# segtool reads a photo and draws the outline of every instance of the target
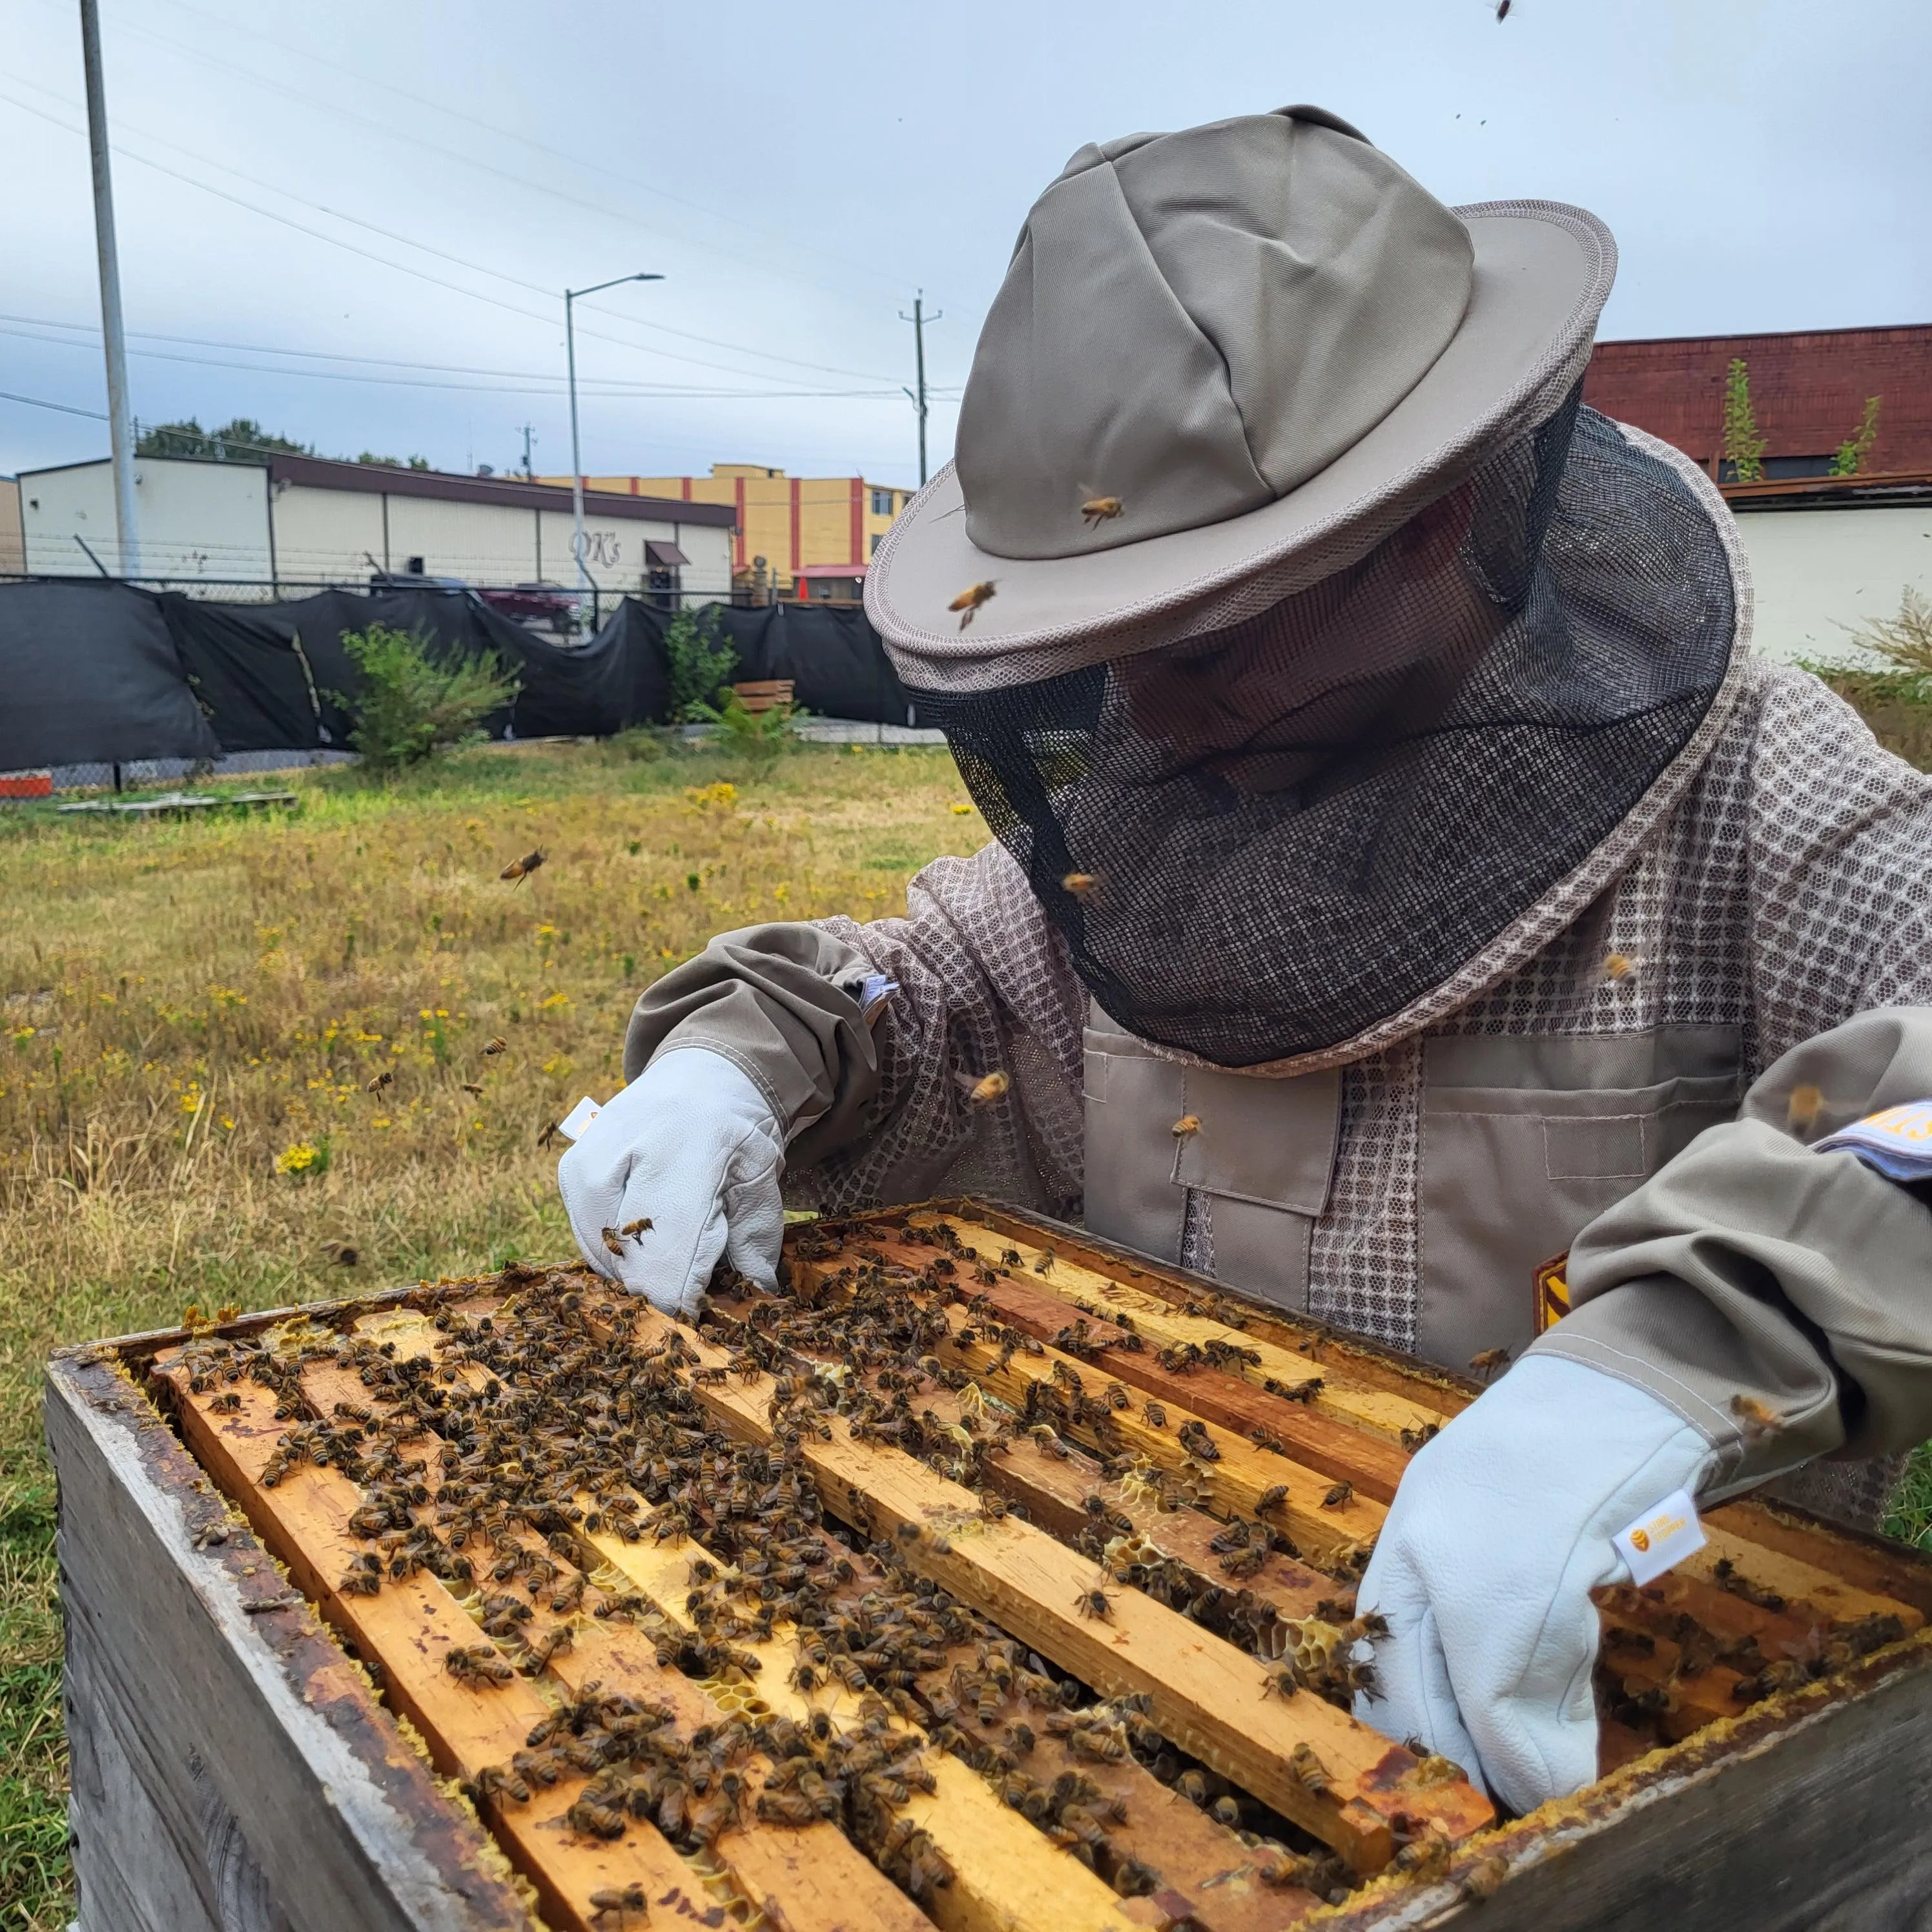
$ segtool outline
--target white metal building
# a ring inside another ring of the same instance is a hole
[[[365,584],[374,572],[458,579],[480,586],[575,583],[571,490],[512,478],[483,478],[278,455],[259,464],[159,457],[136,460],[142,578],[232,599],[292,593],[322,584]],[[685,602],[730,597],[735,511],[729,506],[586,491],[584,556],[592,583],[604,595],[676,592]],[[19,479],[26,572],[34,575],[87,575],[119,573],[110,463],[102,460],[22,472]]]

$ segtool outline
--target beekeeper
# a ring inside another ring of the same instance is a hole
[[[828,1211],[966,1190],[1017,1202],[1454,1369],[1502,1349],[1514,1365],[1409,1464],[1361,1589],[1389,1620],[1372,1721],[1426,1738],[1520,1809],[1595,1775],[1594,1587],[1630,1574],[1615,1536],[1680,1490],[1707,1502],[1832,1456],[1811,1493],[1844,1514],[1870,1508],[1886,1458],[1932,1432],[1932,1211],[1862,1154],[1818,1143],[1880,1110],[1932,1096],[1932,782],[1880,749],[1855,715],[1808,674],[1750,657],[1750,586],[1733,522],[1710,480],[1676,451],[1582,407],[1580,393],[1615,248],[1594,217],[1546,201],[1444,207],[1347,123],[1300,106],[1082,148],[1033,206],[977,346],[949,467],[894,525],[868,576],[866,605],[922,715],[940,723],[994,842],[920,874],[904,919],[768,925],[724,934],[643,995],[625,1041],[626,1087],[562,1160],[562,1196],[585,1256],[662,1308],[689,1306],[720,1259],[770,1284],[782,1235],[781,1183]],[[651,1231],[616,1260],[598,1231],[646,1214]]]

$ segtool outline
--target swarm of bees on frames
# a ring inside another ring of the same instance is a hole
[[[510,1305],[484,1313],[460,1284],[410,1298],[436,1330],[432,1352],[311,1328],[295,1348],[198,1337],[186,1352],[192,1385],[204,1393],[250,1381],[273,1392],[284,1431],[263,1480],[271,1486],[304,1462],[337,1468],[362,1492],[350,1529],[366,1542],[335,1587],[360,1595],[422,1570],[445,1580],[478,1618],[478,1640],[446,1652],[444,1668],[479,1695],[547,1667],[595,1618],[635,1624],[660,1664],[716,1685],[786,1678],[812,1711],[810,1720],[724,1719],[694,1736],[650,1707],[587,1690],[562,1724],[471,1780],[480,1809],[518,1805],[542,1786],[566,1784],[572,1830],[608,1838],[647,1817],[687,1850],[754,1820],[782,1826],[832,1820],[917,1898],[952,1882],[942,1850],[902,1814],[936,1750],[961,1756],[1058,1844],[1128,1894],[1159,1888],[1155,1868],[1136,1857],[1131,1803],[1094,1780],[1120,1766],[1176,1789],[1232,1829],[1292,1832],[1173,1748],[1135,1700],[1096,1705],[1004,1632],[956,1600],[922,1568],[1006,1527],[1023,1471],[1066,1463],[1099,1571],[1062,1614],[1108,1626],[1136,1590],[1270,1661],[1256,1695],[1315,1694],[1346,1708],[1372,1683],[1379,1619],[1354,1617],[1352,1581],[1367,1558],[1365,1544],[1324,1560],[1336,1594],[1298,1624],[1268,1597],[1270,1559],[1300,1556],[1282,1527],[1292,1508],[1345,1508],[1349,1485],[1269,1487],[1196,1559],[1169,1554],[1158,1527],[1168,1510],[1214,1507],[1222,1451],[1204,1424],[1185,1416],[1175,1440],[1192,1462],[1164,1468],[1105,1446],[1114,1417],[1166,1432],[1167,1411],[1094,1364],[1141,1346],[1131,1322],[1090,1305],[1052,1336],[1053,1372],[1031,1370],[1034,1406],[1024,1412],[992,1393],[983,1366],[1048,1350],[999,1318],[999,1288],[1052,1253],[967,1241],[950,1222],[909,1216],[901,1224],[817,1222],[790,1240],[793,1288],[766,1294],[722,1271],[695,1328],[660,1328],[645,1346],[628,1336],[625,1298],[584,1269],[506,1270]],[[898,1534],[826,1514],[806,1456],[837,1425],[860,1444],[898,1448],[974,1491],[977,1508]],[[688,1594],[668,1606],[586,1576],[595,1534],[692,1551]],[[1244,1312],[1216,1295],[1189,1308],[1228,1333],[1174,1348],[1184,1372],[1238,1370],[1260,1359],[1239,1337]],[[1814,1657],[1756,1658],[1739,1699],[1820,1674],[1876,1633],[1834,1635]],[[1331,1894],[1345,1883],[1331,1862],[1263,1838],[1262,1879]],[[317,1360],[356,1373],[368,1396],[320,1412],[303,1389],[302,1370]],[[725,1432],[707,1402],[755,1391],[771,1439],[748,1443]],[[1336,1637],[1298,1668],[1315,1623]],[[1312,1792],[1327,1775],[1317,1758],[1294,1773]],[[607,1236],[627,1244],[649,1228],[643,1216]],[[754,1753],[771,1762],[772,1778],[746,1780]],[[885,1248],[926,1251],[914,1268],[887,1258]],[[615,1903],[595,1908],[608,1926],[634,1909]]]

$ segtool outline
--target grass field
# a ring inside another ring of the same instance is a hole
[[[639,988],[718,930],[770,919],[902,911],[907,878],[936,853],[971,851],[986,836],[944,751],[800,748],[756,782],[717,753],[688,750],[634,760],[618,746],[464,754],[438,775],[382,789],[345,772],[304,777],[298,812],[225,823],[80,824],[34,812],[0,818],[0,1927],[51,1930],[69,1918],[50,1477],[39,1444],[39,1366],[56,1343],[172,1323],[187,1306],[263,1307],[574,1250],[537,1132],[586,1090],[602,1097],[617,1084],[622,1024]],[[524,884],[498,879],[506,861],[541,847],[548,862]]]
[[[39,1444],[39,1367],[53,1345],[172,1322],[188,1304],[255,1309],[572,1250],[537,1132],[586,1090],[602,1096],[617,1084],[622,1024],[639,988],[720,929],[772,918],[902,910],[906,878],[934,854],[974,850],[986,834],[944,752],[800,748],[758,782],[707,751],[633,760],[617,746],[464,755],[437,775],[384,789],[341,772],[302,779],[300,811],[274,818],[137,826],[74,823],[31,811],[0,819],[0,1928],[50,1932],[68,1918],[51,1481]],[[1932,1465],[1921,1466],[1897,1528],[1916,1535],[1932,1526]],[[498,879],[507,860],[538,847],[548,860],[523,885]]]

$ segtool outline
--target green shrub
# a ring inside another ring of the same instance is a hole
[[[767,767],[796,742],[790,728],[794,719],[804,715],[792,705],[782,704],[756,713],[749,710],[738,692],[728,689],[722,692],[722,704],[700,704],[693,707],[694,717],[718,726],[719,742],[725,751],[743,755],[755,768]]]
[[[362,690],[353,698],[342,700],[355,718],[350,740],[367,767],[377,772],[390,772],[430,760],[446,751],[481,740],[483,720],[512,703],[520,687],[518,674],[491,654],[435,661],[424,636],[375,622],[362,632],[344,634],[343,646],[362,674]]]
[[[674,724],[712,719],[712,709],[730,681],[737,660],[734,646],[720,634],[718,616],[714,609],[700,614],[682,609],[674,614],[664,634],[670,686],[670,719]]]
[[[1858,710],[1882,745],[1922,770],[1932,770],[1932,598],[1907,586],[1896,616],[1870,621],[1852,630],[1851,640],[1877,662],[1876,665],[1810,662],[1804,665]]]

